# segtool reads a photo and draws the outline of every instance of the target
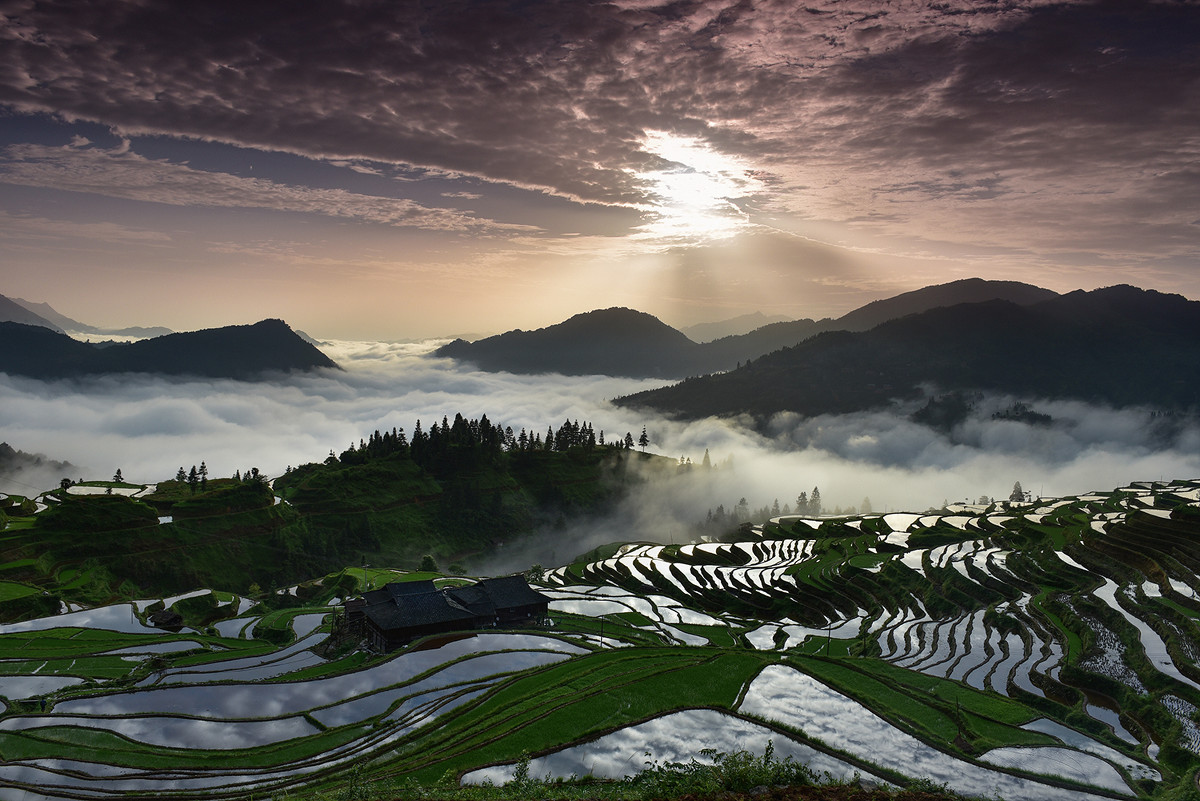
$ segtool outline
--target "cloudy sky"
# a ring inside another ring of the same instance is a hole
[[[1061,291],[1127,282],[1200,298],[1200,6],[1190,2],[913,2],[722,0],[343,2],[0,2],[0,294],[50,303],[65,314],[96,325],[164,324],[179,330],[281,317],[317,336],[398,339],[538,327],[593,308],[624,304],[682,325],[758,310],[800,317],[836,316],[877,297],[966,276],[1023,280]]]

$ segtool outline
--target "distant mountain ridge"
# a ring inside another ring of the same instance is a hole
[[[483,370],[525,373],[599,374],[644,378],[676,378],[735,369],[740,363],[806,340],[823,332],[841,330],[864,331],[884,321],[936,307],[983,300],[1003,300],[1022,305],[1057,297],[1055,292],[1026,284],[973,278],[920,289],[866,305],[838,319],[806,319],[773,323],[750,332],[699,344],[650,315],[621,307],[578,314],[562,323],[533,331],[516,330],[472,342],[459,339],[439,348],[435,354],[474,363]]]
[[[797,345],[764,356],[731,372],[686,380],[676,385],[616,399],[617,405],[646,407],[687,418],[749,414],[762,419],[786,410],[808,416],[859,411],[886,406],[894,400],[919,397],[924,383],[943,390],[996,391],[1024,397],[1070,398],[1121,406],[1141,404],[1174,409],[1194,409],[1200,397],[1200,303],[1178,296],[1122,285],[1088,292],[1078,291],[1026,306],[1001,299],[939,307],[886,322],[864,332],[826,332]]]
[[[649,377],[674,377],[677,363],[690,363],[698,346],[683,334],[648,314],[625,308],[616,307],[576,315],[561,323],[532,331],[516,330],[472,342],[457,339],[435,351],[436,355],[474,362],[486,370],[525,373],[555,372],[568,375],[597,374]]]
[[[114,329],[101,328],[77,321],[58,312],[46,302],[33,302],[18,298],[4,298],[49,322],[50,329],[64,332],[68,331],[101,336],[114,336],[148,338],[173,333],[171,329],[159,326],[146,327],[136,326]],[[0,320],[7,320],[15,322],[29,322],[29,321],[8,317],[0,313]],[[31,324],[39,325],[43,323],[31,322]]]
[[[12,322],[42,327],[63,334],[63,329],[44,317],[9,298],[0,294],[0,322]]]
[[[698,343],[703,343],[724,337],[744,334],[770,324],[790,321],[794,318],[783,315],[765,315],[761,312],[754,312],[725,320],[693,325],[680,329],[688,338]]]
[[[66,378],[115,373],[146,373],[255,380],[269,373],[339,367],[334,362],[296,334],[281,320],[269,319],[250,325],[231,326],[184,333],[176,333],[129,343],[117,343],[101,348],[39,326],[0,321],[0,372],[43,379]]]

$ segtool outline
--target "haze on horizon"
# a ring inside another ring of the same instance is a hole
[[[0,294],[49,303],[66,315],[98,326],[162,325],[185,330],[279,317],[319,337],[393,340],[544,326],[590,308],[635,307],[679,326],[756,311],[800,317],[837,316],[879,297],[969,276],[1026,281],[1061,292],[1125,282],[1200,298],[1200,187],[1194,159],[1200,130],[1200,7],[1186,2],[820,3],[622,0],[607,3],[501,2],[272,4],[62,3],[21,0],[0,7]]]

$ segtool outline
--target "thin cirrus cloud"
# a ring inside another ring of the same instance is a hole
[[[184,165],[144,158],[121,148],[114,150],[80,146],[50,147],[35,145],[13,145],[4,150],[5,159],[0,165],[0,182],[170,205],[245,208],[313,214],[395,226],[404,226],[450,232],[478,231],[490,229],[529,230],[528,226],[497,223],[447,209],[428,208],[411,200],[362,195],[339,189],[324,189],[281,184],[273,181],[194,169]]]

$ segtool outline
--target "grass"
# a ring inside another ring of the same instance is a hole
[[[6,760],[29,759],[76,759],[84,761],[98,761],[127,768],[157,771],[200,769],[211,766],[216,759],[224,768],[239,769],[270,768],[317,756],[369,733],[369,727],[344,727],[268,746],[218,751],[161,747],[137,742],[110,731],[76,726],[54,726],[37,729],[36,733],[0,731],[0,751]]]
[[[435,738],[424,738],[414,750],[401,749],[401,764],[411,758],[419,765],[410,772],[419,780],[432,780],[449,771],[457,774],[486,763],[517,760],[523,752],[536,753],[685,707],[732,707],[743,685],[765,662],[758,654],[677,647],[669,649],[644,649],[599,652],[556,665],[513,681],[442,726]]]
[[[24,584],[6,581],[0,581],[0,603],[36,594],[40,592],[37,588]]]

